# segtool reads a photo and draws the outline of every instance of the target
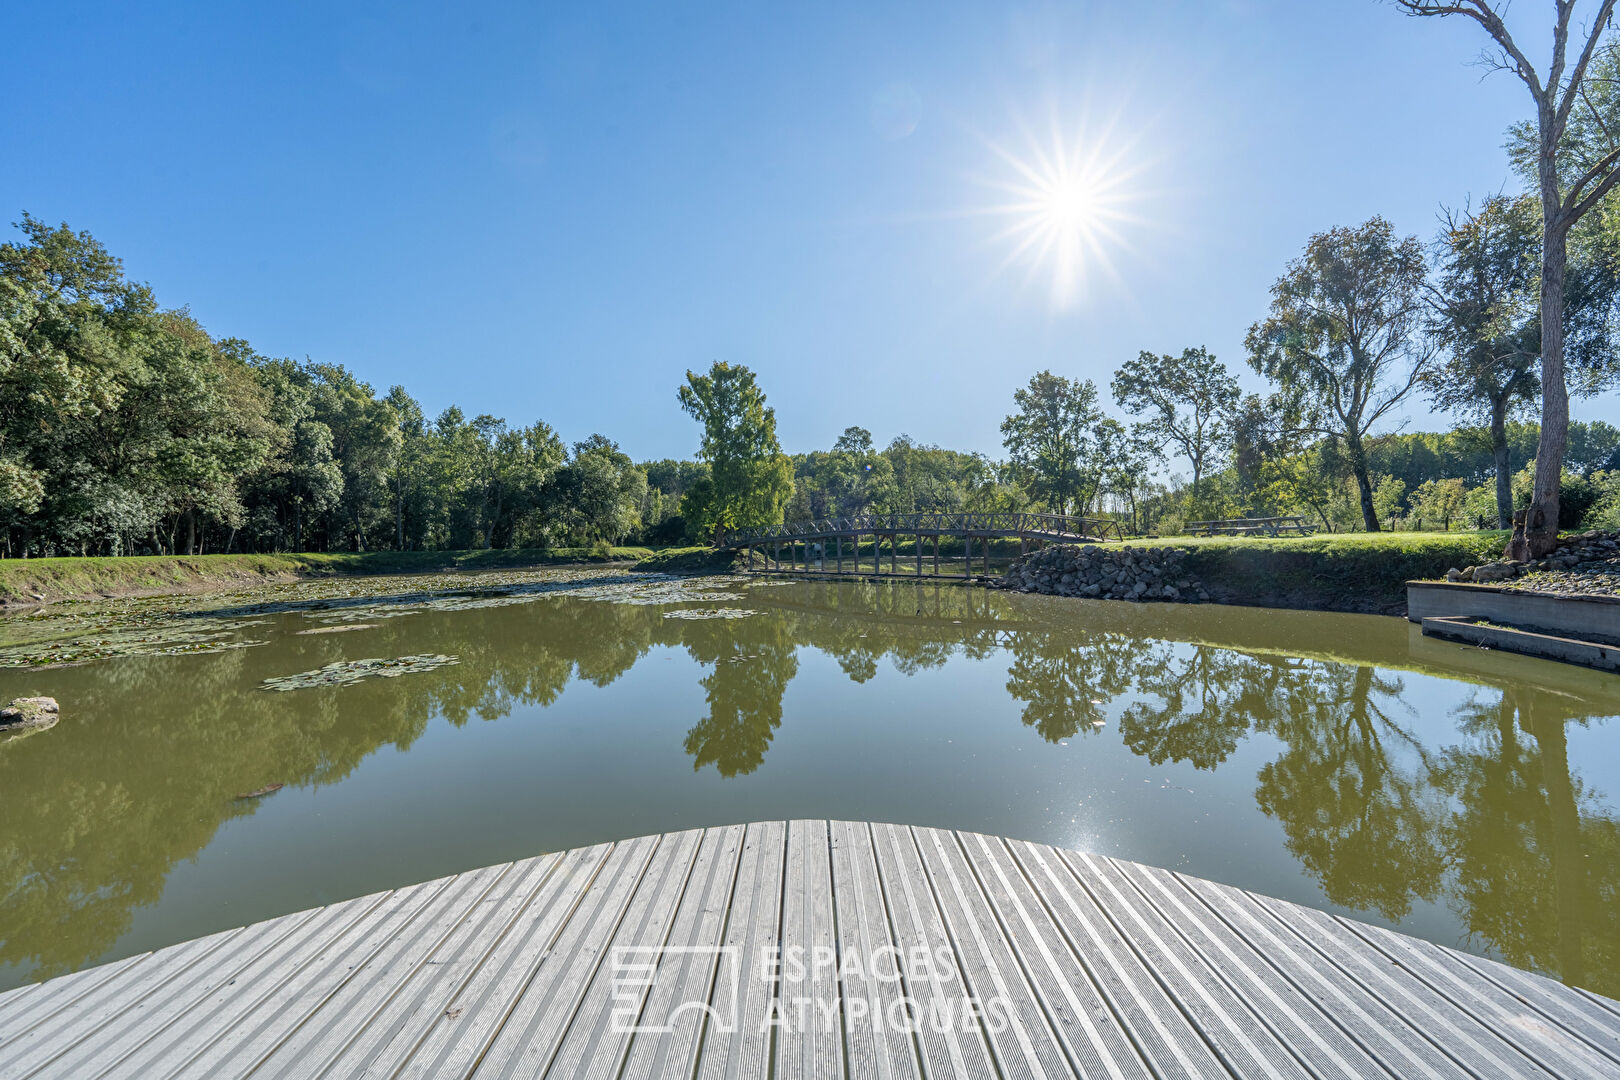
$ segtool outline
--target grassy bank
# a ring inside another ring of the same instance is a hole
[[[1219,602],[1284,607],[1400,614],[1405,612],[1405,582],[1409,579],[1442,577],[1449,567],[1461,568],[1499,557],[1509,538],[1505,531],[1458,533],[1350,533],[1287,538],[1174,537],[1129,542],[1134,546],[1174,546],[1189,550],[1187,568]]]
[[[726,573],[733,569],[736,559],[736,553],[731,551],[718,551],[706,546],[667,548],[651,554],[637,563],[634,569],[638,571],[673,573]]]
[[[589,549],[522,549],[426,552],[304,553],[257,555],[154,556],[22,559],[0,560],[0,603],[25,604],[70,598],[191,592],[314,576],[417,573],[540,566],[599,561],[636,561],[654,554],[649,548],[612,548],[607,556]]]

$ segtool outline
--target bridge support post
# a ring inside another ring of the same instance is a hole
[[[898,539],[898,533],[890,533],[891,549],[891,569],[890,571],[891,575],[897,573]]]
[[[836,537],[836,554],[837,560],[836,562],[837,572],[841,574],[843,570],[843,548],[842,533]]]
[[[773,556],[772,560],[774,569],[779,571],[781,562],[780,557],[780,540],[775,540],[773,546]]]
[[[964,550],[964,578],[970,578],[972,566],[971,545],[971,538],[970,534],[964,532],[963,536]]]
[[[915,561],[916,565],[916,573],[919,578],[923,575],[923,537],[920,533],[916,535]]]
[[[933,573],[935,577],[939,576],[939,552],[940,538],[938,532],[933,535]]]
[[[987,578],[990,573],[990,537],[985,537],[982,542],[984,573]]]

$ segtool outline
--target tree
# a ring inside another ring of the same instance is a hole
[[[686,385],[679,388],[678,398],[683,409],[703,426],[698,458],[709,466],[709,476],[695,483],[682,498],[682,511],[695,535],[709,536],[717,543],[727,529],[779,523],[793,484],[793,463],[782,453],[776,435],[774,410],[768,407],[753,372],[744,366],[715,362],[707,374],[686,373]]]
[[[1005,418],[1000,427],[1010,459],[1034,495],[1051,512],[1061,514],[1083,510],[1082,496],[1088,492],[1088,478],[1082,461],[1095,446],[1097,425],[1105,418],[1097,405],[1098,392],[1091,380],[1071,380],[1042,370],[1031,378],[1028,386],[1013,393],[1017,412]]]
[[[1144,531],[1139,506],[1151,486],[1151,475],[1154,464],[1162,459],[1162,447],[1158,432],[1143,424],[1136,424],[1127,429],[1116,421],[1106,420],[1104,429],[1107,453],[1103,456],[1100,491],[1124,501],[1130,516],[1130,529],[1134,534]]]
[[[1423,249],[1415,236],[1398,241],[1389,222],[1379,216],[1357,227],[1341,227],[1312,236],[1302,257],[1294,260],[1273,287],[1270,318],[1252,325],[1245,340],[1253,368],[1302,401],[1305,427],[1343,442],[1350,470],[1358,486],[1364,525],[1368,531],[1379,531],[1364,441],[1370,429],[1408,395],[1426,370],[1432,353],[1423,338],[1425,262]]]
[[[1534,161],[1541,206],[1540,331],[1542,415],[1534,490],[1526,515],[1525,549],[1511,554],[1541,558],[1555,547],[1558,527],[1560,486],[1569,418],[1569,403],[1564,369],[1565,285],[1568,241],[1572,228],[1620,182],[1620,134],[1588,93],[1586,75],[1601,47],[1612,61],[1616,43],[1604,40],[1617,0],[1598,0],[1584,37],[1577,35],[1578,55],[1569,65],[1570,25],[1577,0],[1556,0],[1550,62],[1543,76],[1517,44],[1491,0],[1396,0],[1397,5],[1412,16],[1465,16],[1480,24],[1501,52],[1485,61],[1491,68],[1513,72],[1527,87],[1535,107]],[[1603,79],[1595,88],[1611,102],[1617,95],[1613,83]]]
[[[1448,216],[1438,246],[1439,262],[1433,298],[1435,335],[1445,350],[1445,359],[1429,369],[1423,381],[1436,407],[1468,416],[1483,413],[1488,426],[1495,469],[1499,528],[1511,528],[1513,511],[1507,421],[1516,405],[1533,401],[1539,385],[1535,373],[1539,356],[1540,334],[1535,300],[1539,270],[1539,231],[1536,208],[1530,197],[1509,198],[1500,195],[1487,200],[1477,213]]]
[[[1420,524],[1424,521],[1438,521],[1442,531],[1449,531],[1453,520],[1461,516],[1466,500],[1467,492],[1465,483],[1458,478],[1428,480],[1413,491],[1410,498],[1413,512]]]
[[[1185,349],[1179,357],[1142,351],[1137,358],[1122,365],[1112,381],[1112,394],[1120,406],[1135,417],[1148,413],[1144,431],[1174,444],[1193,465],[1192,496],[1196,504],[1201,498],[1200,484],[1208,466],[1231,447],[1231,432],[1227,417],[1239,401],[1239,386],[1223,364],[1203,347]]]
[[[132,359],[129,348],[157,309],[149,290],[124,280],[122,264],[87,232],[73,233],[65,224],[52,228],[26,214],[15,226],[24,234],[24,242],[0,244],[0,515],[24,522],[23,555],[27,555],[31,521],[46,495],[51,459],[75,458],[71,444],[63,442],[65,422],[80,417],[92,417],[117,406]]]
[[[578,538],[590,542],[618,543],[641,525],[640,509],[647,487],[647,477],[614,442],[597,433],[586,441],[575,444],[573,460],[557,473],[554,497],[571,533]]]

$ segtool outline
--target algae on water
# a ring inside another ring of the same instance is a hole
[[[285,676],[266,678],[261,684],[262,690],[285,691],[309,688],[348,685],[369,677],[391,678],[410,673],[430,671],[443,666],[461,663],[458,657],[444,654],[422,654],[390,658],[372,658],[335,662],[318,669]]]

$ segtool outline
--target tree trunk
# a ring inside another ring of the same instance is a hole
[[[1565,223],[1558,221],[1555,213],[1544,215],[1541,302],[1541,362],[1542,416],[1532,497],[1526,517],[1525,535],[1530,557],[1539,558],[1549,553],[1557,543],[1561,475],[1567,440],[1568,400],[1563,367],[1563,317],[1567,235]]]
[[[1376,515],[1373,500],[1373,491],[1367,467],[1365,451],[1359,435],[1352,430],[1346,433],[1346,443],[1353,474],[1358,486],[1362,513],[1365,527],[1368,532],[1381,532],[1381,527]]]
[[[1558,714],[1537,716],[1532,705],[1527,701],[1520,714],[1521,722],[1536,739],[1540,754],[1552,842],[1543,847],[1551,862],[1557,954],[1559,962],[1559,977],[1576,986],[1585,981],[1583,880],[1584,872],[1580,816],[1569,768],[1566,724]]]
[[[188,510],[185,515],[186,525],[186,542],[185,553],[189,556],[196,554],[196,532],[194,511]]]
[[[1509,450],[1505,426],[1508,400],[1508,394],[1504,392],[1492,402],[1490,433],[1495,469],[1495,482],[1499,529],[1512,529],[1513,507]]]
[[[484,543],[485,551],[493,548],[493,533],[501,511],[501,493],[497,490],[494,501],[494,510],[485,528]]]

